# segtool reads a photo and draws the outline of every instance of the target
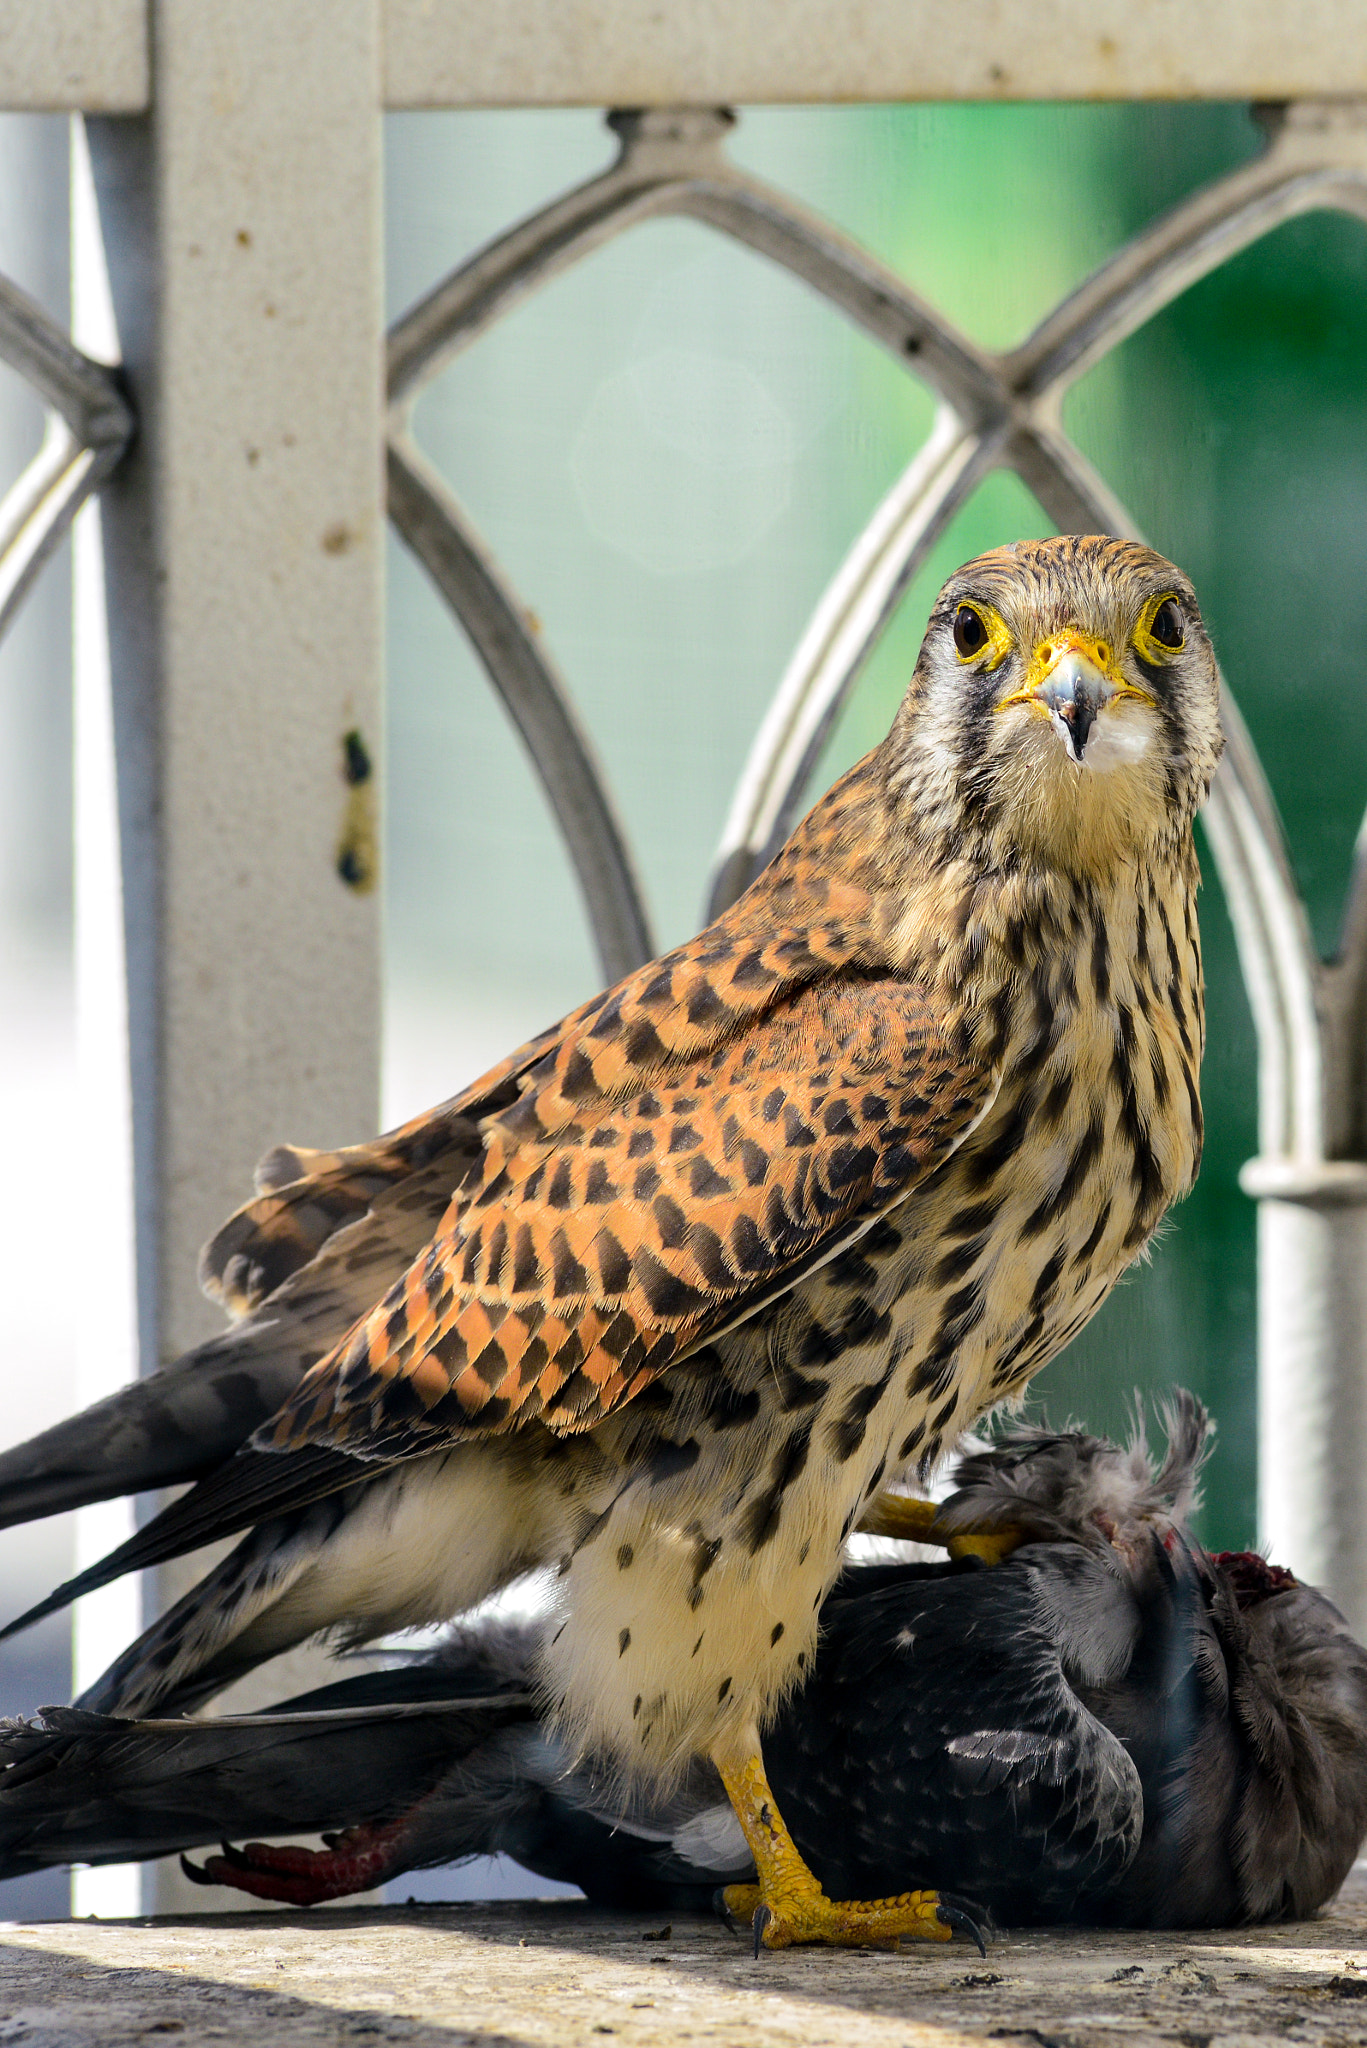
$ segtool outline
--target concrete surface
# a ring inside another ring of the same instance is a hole
[[[420,2048],[460,2042],[463,2048],[600,2048],[614,2035],[622,2048],[693,2042],[724,2048],[834,2048],[853,2040],[872,2048],[958,2048],[1003,2041],[1017,2048],[1249,2048],[1276,2041],[1331,2048],[1367,2041],[1367,1882],[1361,1865],[1344,1896],[1316,1922],[1248,1933],[1001,1935],[985,1963],[959,1943],[893,1955],[796,1951],[753,1959],[719,1923],[599,1914],[580,1904],[522,1903],[9,1926],[0,1932],[0,2043],[29,2048],[103,2048],[155,2038],[256,2048],[405,2040]]]

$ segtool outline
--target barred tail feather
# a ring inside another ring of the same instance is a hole
[[[0,1455],[0,1529],[104,1500],[195,1480],[231,1456],[288,1395],[320,1351],[283,1340],[279,1325],[249,1326],[211,1340],[166,1369],[132,1383],[80,1413]]]
[[[259,1662],[314,1632],[270,1628],[271,1613],[317,1558],[345,1512],[335,1498],[290,1517],[262,1524],[152,1625],[74,1703],[85,1711],[123,1716],[189,1712]]]

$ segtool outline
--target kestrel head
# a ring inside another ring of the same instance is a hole
[[[911,797],[922,823],[968,840],[987,838],[994,853],[1096,870],[1183,832],[1206,793],[1221,749],[1216,664],[1192,586],[1171,563],[1139,544],[1105,536],[1068,536],[999,548],[964,565],[948,581],[936,602],[894,740],[899,782]]]

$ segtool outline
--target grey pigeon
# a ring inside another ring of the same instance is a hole
[[[1198,1403],[1179,1395],[1169,1412],[1170,1451],[1157,1471],[1144,1446],[1028,1428],[960,1461],[944,1524],[1014,1531],[1026,1540],[1004,1561],[850,1566],[825,1603],[816,1665],[766,1735],[771,1779],[800,1849],[830,1894],[876,1896],[943,1881],[969,1916],[1010,1924],[1227,1925],[1306,1915],[1343,1882],[1367,1825],[1367,1659],[1328,1600],[1255,1554],[1208,1555],[1185,1528],[1208,1430]],[[61,1862],[147,1858],[231,1837],[323,1831],[334,1839],[322,1852],[259,1843],[211,1857],[200,1876],[260,1897],[307,1904],[472,1855],[502,1851],[604,1903],[681,1910],[752,1874],[748,1851],[716,1773],[701,1761],[666,1798],[623,1800],[617,1777],[574,1758],[543,1717],[534,1677],[545,1622],[468,1624],[435,1654],[350,1678],[260,1715],[216,1720],[126,1721],[58,1708],[0,1734],[0,1876]]]

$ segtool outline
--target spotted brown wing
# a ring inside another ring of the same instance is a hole
[[[992,1081],[952,1051],[918,989],[894,977],[838,973],[785,994],[757,1017],[737,1018],[726,1001],[729,979],[711,973],[691,1027],[681,962],[658,965],[671,984],[658,1008],[675,1046],[639,1007],[640,990],[620,990],[531,1069],[518,1102],[486,1122],[482,1178],[454,1202],[437,1237],[337,1351],[312,1371],[256,1440],[264,1449],[324,1445],[371,1457],[401,1456],[537,1418],[562,1431],[587,1428],[700,1343],[746,1317],[860,1232],[950,1152],[990,1101]]]
[[[478,1181],[483,1159],[482,1119],[517,1100],[519,1076],[558,1034],[555,1029],[531,1041],[461,1094],[372,1141],[329,1152],[279,1144],[256,1168],[254,1197],[231,1215],[204,1247],[200,1261],[200,1285],[236,1319],[251,1315],[326,1252],[351,1273],[374,1272],[376,1288],[387,1285],[436,1230],[454,1194],[473,1177]],[[394,1264],[391,1252],[404,1245],[407,1253]]]

